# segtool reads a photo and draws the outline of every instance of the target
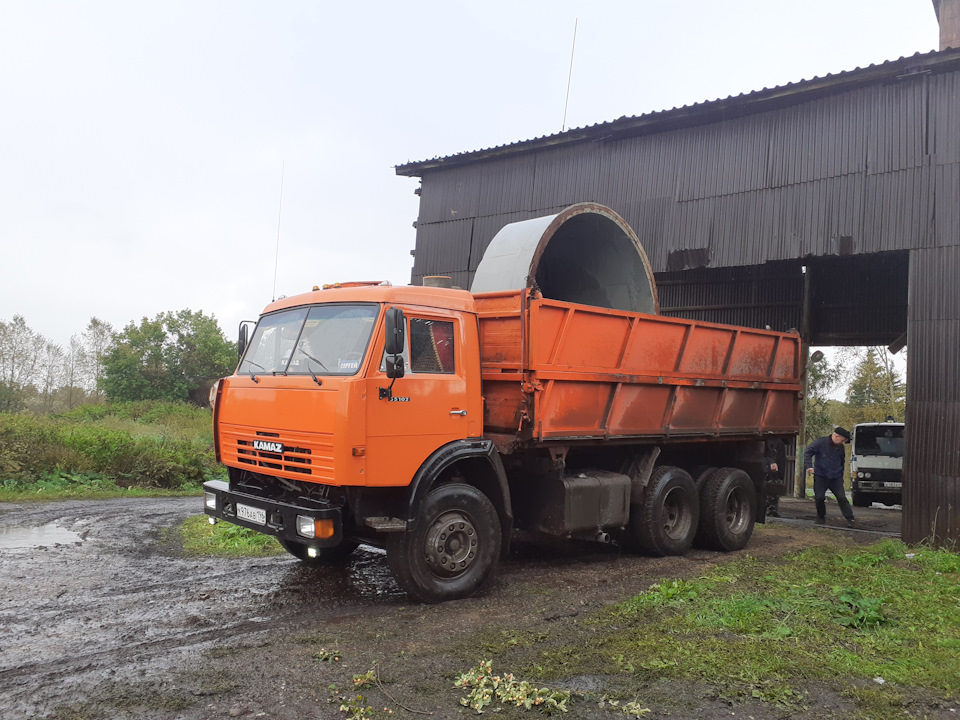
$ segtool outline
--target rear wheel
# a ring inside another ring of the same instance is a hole
[[[695,484],[689,474],[680,468],[671,466],[662,466],[655,469],[645,489],[643,502],[631,507],[629,526],[631,539],[644,552],[655,556],[682,555],[690,549],[698,524],[699,506]]]
[[[476,592],[491,578],[499,558],[501,546],[501,528],[498,515],[492,503],[482,492],[470,485],[455,483],[441,486],[431,491],[424,499],[413,526],[405,532],[390,534],[387,546],[388,564],[399,585],[409,594],[424,602],[433,603],[468,597]]]
[[[697,490],[699,493],[707,481],[718,468],[711,466],[698,466],[692,474]]]
[[[697,535],[698,543],[711,548],[726,551],[741,550],[747,543],[752,535],[756,512],[756,490],[750,477],[742,470],[735,468],[721,468],[711,475],[704,485],[701,492],[701,510]]]
[[[345,540],[338,545],[333,547],[317,549],[316,557],[310,557],[308,545],[301,543],[278,538],[280,545],[289,553],[305,564],[310,565],[336,564],[344,561],[358,548],[358,543]]]

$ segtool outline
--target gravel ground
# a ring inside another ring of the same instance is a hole
[[[362,546],[343,568],[308,568],[286,555],[252,560],[186,557],[166,530],[200,510],[200,498],[176,498],[0,505],[0,718],[56,718],[60,720],[142,718],[194,720],[226,717],[309,718],[346,717],[331,700],[330,685],[345,693],[353,676],[376,667],[381,684],[366,692],[376,718],[467,717],[475,714],[460,705],[450,679],[479,660],[482,649],[511,637],[521,642],[543,636],[575,642],[583,615],[642,591],[660,577],[689,577],[741,555],[694,550],[685,557],[655,559],[622,554],[614,547],[519,538],[491,587],[478,597],[434,606],[413,603],[395,586],[382,552]],[[833,688],[815,689],[811,714],[785,715],[782,709],[753,702],[733,707],[707,687],[667,682],[640,687],[651,718],[682,717],[720,718],[841,717],[852,710]],[[759,530],[743,553],[775,557],[815,543],[832,532],[865,543],[899,532],[900,512],[885,508],[858,509],[857,529],[813,528],[813,501],[784,498],[780,517]],[[929,717],[957,717],[950,704],[923,698],[923,714]],[[607,679],[571,677],[568,688],[601,690]],[[608,710],[580,704],[569,717],[617,717]],[[842,521],[834,505],[829,520],[837,527]],[[520,717],[508,709],[500,717]]]

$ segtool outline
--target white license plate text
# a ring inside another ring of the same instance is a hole
[[[262,525],[266,524],[266,511],[263,509],[237,503],[236,510],[237,517],[253,523]]]

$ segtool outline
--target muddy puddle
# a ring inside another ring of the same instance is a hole
[[[83,542],[80,534],[64,528],[55,522],[36,527],[6,527],[0,526],[0,550],[18,548],[31,548],[54,545],[76,543]]]
[[[186,658],[197,658],[230,642],[255,643],[303,623],[336,623],[408,602],[391,577],[383,551],[363,546],[341,567],[309,567],[286,555],[240,559],[184,556],[172,529],[189,516],[202,512],[199,498],[174,498],[3,505],[0,509],[0,693],[0,717],[55,717],[78,698],[90,695],[104,683],[141,682],[143,677],[178,673]],[[85,707],[78,716],[100,717]]]

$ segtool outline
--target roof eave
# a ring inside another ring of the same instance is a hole
[[[607,142],[682,127],[686,127],[760,112],[805,101],[885,79],[902,79],[960,67],[960,49],[920,54],[880,64],[749,93],[633,117],[623,117],[613,121],[502,146],[395,166],[397,176],[421,177],[423,173],[548,148],[587,142]]]

